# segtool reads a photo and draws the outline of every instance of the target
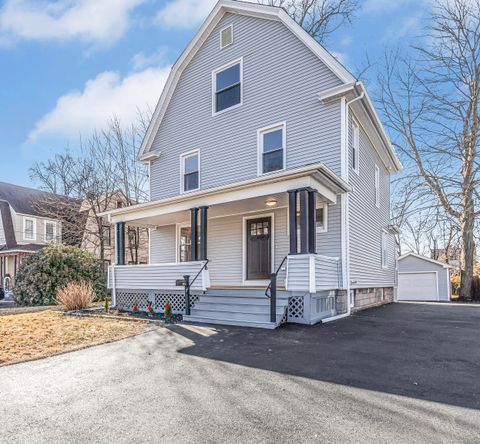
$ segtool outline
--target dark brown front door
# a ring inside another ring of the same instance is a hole
[[[246,276],[247,280],[263,280],[268,279],[271,272],[271,217],[264,217],[256,219],[251,219],[247,220],[246,229],[247,230],[246,237]]]

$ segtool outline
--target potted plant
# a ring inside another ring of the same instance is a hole
[[[139,311],[139,307],[138,304],[134,304],[133,307],[133,311],[136,315]]]

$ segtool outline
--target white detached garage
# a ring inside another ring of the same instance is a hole
[[[450,265],[413,253],[408,253],[398,258],[398,279],[397,300],[402,301],[449,301],[451,296],[450,273]]]

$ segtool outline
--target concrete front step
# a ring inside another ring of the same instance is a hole
[[[221,319],[233,319],[251,321],[257,321],[266,322],[270,321],[270,312],[242,312],[230,310],[219,310],[215,308],[209,309],[199,309],[195,308],[191,310],[191,314],[195,316],[212,318]],[[277,310],[277,321],[280,321],[283,315],[283,311]]]
[[[219,304],[248,305],[270,306],[270,299],[265,296],[246,297],[238,296],[211,296],[209,294],[205,295],[200,295],[200,302]],[[288,298],[281,298],[277,297],[277,305],[284,304],[284,305],[288,304]]]
[[[220,303],[204,301],[203,298],[201,300],[195,303],[193,310],[203,310],[225,312],[235,312],[249,314],[249,313],[260,314],[270,314],[270,303],[266,304],[244,303]],[[283,315],[286,305],[281,303],[277,302],[276,312]]]
[[[222,319],[203,317],[193,315],[189,316],[184,316],[182,320],[186,322],[199,323],[204,323],[218,325],[228,325],[235,326],[248,327],[270,329],[275,329],[277,326],[277,324],[270,322],[264,322],[243,320],[233,319]]]
[[[217,290],[213,293],[209,290],[206,294],[200,295],[199,299],[192,308],[190,316],[184,316],[184,320],[194,322],[201,322],[219,324],[245,326],[249,326],[261,328],[275,328],[281,322],[288,305],[288,297],[279,296],[277,299],[276,316],[276,323],[270,323],[270,299],[265,296],[264,292],[248,290],[224,291]]]

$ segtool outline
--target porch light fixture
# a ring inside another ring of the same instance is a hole
[[[265,203],[267,207],[275,207],[277,204],[279,202],[275,199],[268,199]]]

